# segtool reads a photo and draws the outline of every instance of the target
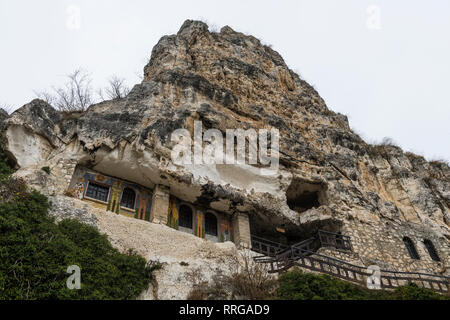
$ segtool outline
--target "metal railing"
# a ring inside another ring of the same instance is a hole
[[[322,230],[318,230],[318,236],[322,247],[326,247],[330,246],[336,248],[336,249],[352,251],[351,239],[349,236],[343,235],[339,233],[335,233]]]
[[[254,251],[262,254],[269,257],[274,257],[277,253],[281,251],[289,248],[289,246],[259,237],[253,235],[251,236],[251,240],[252,250]]]
[[[292,265],[297,265],[306,268],[310,270],[328,274],[346,280],[366,285],[368,277],[373,275],[372,271],[368,271],[366,267],[356,265],[331,257],[313,252],[309,256],[304,254],[297,256]],[[395,288],[410,283],[414,283],[422,287],[435,290],[444,293],[449,293],[450,287],[450,277],[441,275],[427,273],[413,272],[403,272],[391,270],[386,270],[380,269],[380,282],[381,288]]]

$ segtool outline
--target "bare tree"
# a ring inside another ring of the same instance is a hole
[[[144,76],[142,72],[143,71],[136,71],[135,74],[135,75],[141,82],[144,80]]]
[[[11,114],[13,110],[13,106],[9,104],[5,103],[1,103],[0,105],[0,109],[4,110],[7,114]]]
[[[252,300],[257,299],[259,300],[273,298],[274,292],[278,284],[274,275],[269,273],[269,265],[256,262],[253,259],[253,254],[248,251],[242,251],[239,255],[231,258],[228,270],[217,270],[210,267],[209,273],[213,274],[210,281],[207,280],[202,272],[206,269],[194,268],[186,274],[186,279],[192,283],[192,289],[188,296],[188,300],[192,299],[196,300],[209,299],[248,299]]]
[[[102,100],[111,100],[124,98],[129,92],[130,90],[128,86],[126,86],[124,78],[120,78],[114,75],[109,78],[107,87],[103,88],[105,90],[99,89],[98,94]]]
[[[77,69],[72,73],[67,76],[69,80],[63,88],[54,89],[56,93],[57,97],[55,104],[56,108],[60,110],[67,111],[83,111],[87,109],[93,102],[93,92],[91,84],[91,79],[88,73],[87,73],[81,69]]]
[[[94,98],[94,90],[91,84],[92,81],[90,75],[82,69],[78,69],[67,75],[67,82],[61,87],[52,87],[52,91],[36,91],[34,92],[37,97],[52,105],[60,111],[85,111],[91,104],[95,103]],[[125,79],[114,75],[109,78],[107,86],[105,88],[97,90],[98,97],[103,101],[123,98],[129,93],[130,89],[125,83]]]
[[[47,91],[34,91],[34,93],[37,97],[38,98],[46,102],[52,106],[55,100],[55,95]]]
[[[38,97],[62,111],[85,111],[93,102],[93,92],[90,75],[85,71],[81,69],[78,69],[67,75],[67,81],[64,86],[59,88],[53,87],[54,94],[46,91],[36,92],[35,93]]]

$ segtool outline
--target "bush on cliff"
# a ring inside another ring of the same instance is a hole
[[[9,175],[9,174],[13,173],[13,171],[9,165],[7,164],[6,157],[3,150],[0,147],[0,179],[2,179]]]
[[[95,228],[74,220],[64,220],[56,224],[53,217],[48,214],[49,203],[46,197],[35,191],[28,191],[22,183],[9,176],[10,172],[2,157],[0,161],[0,184],[2,188],[9,191],[7,199],[3,196],[0,203],[0,299],[133,299],[146,289],[151,279],[151,268],[146,265],[145,259],[131,252],[124,255],[112,247],[105,235],[101,235]],[[71,265],[78,265],[81,270],[81,289],[68,289],[66,283],[69,276],[66,269]]]

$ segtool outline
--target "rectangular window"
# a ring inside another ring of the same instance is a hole
[[[109,191],[109,187],[103,186],[89,181],[87,190],[85,195],[90,198],[96,199],[107,203]]]

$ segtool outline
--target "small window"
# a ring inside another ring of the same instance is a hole
[[[403,241],[404,242],[409,254],[412,259],[416,259],[416,260],[420,259],[419,255],[414,245],[414,244],[410,238],[404,236]]]
[[[192,229],[193,227],[193,216],[192,211],[190,207],[186,205],[181,205],[179,209],[179,227],[182,227]]]
[[[107,202],[108,198],[109,191],[109,187],[104,186],[96,183],[90,182],[89,181],[85,196],[91,198],[105,202]]]
[[[430,240],[426,239],[424,240],[424,244],[429,254],[432,259],[432,260],[437,261],[441,261],[433,244]]]
[[[120,203],[121,206],[124,207],[132,209],[134,209],[135,203],[136,194],[134,190],[130,188],[124,188],[123,192],[122,193],[122,197]]]
[[[335,235],[336,243],[336,248],[339,249],[343,249],[345,248],[344,243],[344,241],[341,231],[337,231],[339,232]]]
[[[217,219],[215,215],[209,212],[208,211],[205,215],[205,233],[209,235],[216,236],[218,235],[217,224]]]

